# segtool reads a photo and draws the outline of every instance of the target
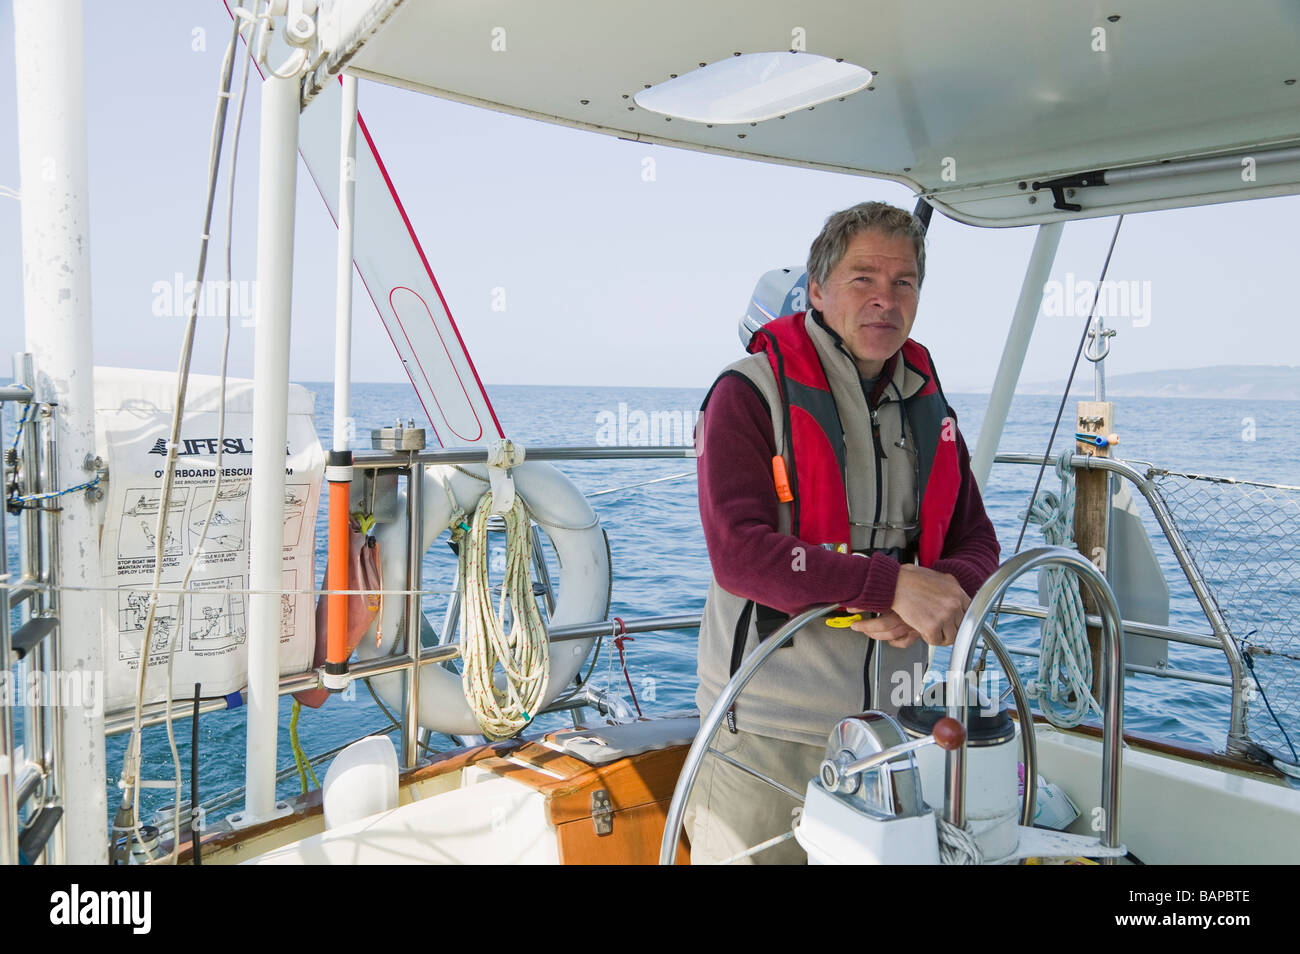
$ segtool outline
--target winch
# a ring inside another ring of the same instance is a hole
[[[903,705],[896,718],[874,710],[841,720],[832,731],[818,776],[809,783],[795,835],[813,864],[932,864],[971,861],[987,864],[1009,864],[1028,857],[1122,856],[1124,847],[1103,848],[1095,838],[1021,826],[1019,754],[1019,728],[1006,710],[994,711],[987,704],[968,707],[965,728],[940,705]],[[948,779],[948,753],[965,746],[964,827],[960,832],[943,820]]]
[[[896,719],[876,710],[841,720],[832,731],[818,777],[809,782],[802,814],[794,835],[808,855],[810,863],[891,864],[939,864],[938,837],[934,810],[923,799],[923,780],[916,753],[934,744],[945,750],[961,746],[967,733],[955,719],[939,718],[926,735],[911,739]]]
[[[941,809],[945,783],[945,752],[966,744],[967,827],[986,862],[1014,861],[1019,843],[1018,810],[1017,729],[1008,712],[970,707],[965,729],[939,706],[911,705],[901,707],[897,719],[875,710],[841,720],[831,734],[819,776],[810,783],[796,836],[812,863],[917,864],[936,863],[940,861],[936,809]]]

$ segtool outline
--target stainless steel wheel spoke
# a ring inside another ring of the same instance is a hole
[[[782,784],[741,763],[729,756],[710,746],[707,751],[718,758],[777,789],[802,804],[804,800],[803,796]]]
[[[718,862],[719,865],[730,865],[772,847],[782,843],[795,836],[792,830],[746,849]]]

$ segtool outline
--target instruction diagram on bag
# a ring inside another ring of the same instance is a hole
[[[247,638],[246,597],[242,591],[245,587],[245,579],[240,576],[200,580],[192,584],[194,591],[187,599],[186,612],[189,631],[188,648],[194,652],[206,652],[226,649],[243,644]]]
[[[242,550],[247,540],[247,501],[249,485],[245,480],[228,485],[224,483],[216,492],[216,504],[210,521],[206,518],[213,499],[213,487],[196,488],[195,497],[188,516],[189,552],[200,550],[204,555]]]
[[[281,642],[286,642],[292,639],[296,631],[296,623],[295,604],[297,597],[293,592],[283,592],[281,596],[281,609],[280,620]],[[297,570],[284,570],[282,576],[282,587],[287,591],[297,590]]]
[[[118,656],[120,660],[138,659],[148,619],[150,590],[141,588],[123,588],[119,595],[118,630]],[[159,594],[157,607],[154,614],[150,652],[151,657],[165,652],[177,626],[178,597],[174,594]]]
[[[287,484],[284,493],[284,530],[283,547],[298,547],[302,533],[307,500],[312,487],[308,484]]]
[[[122,510],[118,538],[118,560],[152,559],[156,554],[158,521],[161,491],[158,487],[127,490],[126,499],[127,506]],[[190,487],[177,487],[173,489],[168,509],[167,527],[164,532],[163,556],[181,556],[184,552],[182,524],[184,511],[189,499]]]

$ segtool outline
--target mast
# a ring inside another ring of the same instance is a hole
[[[26,347],[34,359],[36,400],[57,405],[54,420],[58,479],[67,487],[84,480],[86,461],[94,457],[94,404],[82,0],[14,0],[15,48]],[[52,860],[78,864],[107,863],[105,752],[103,714],[65,699],[55,715],[62,759],[54,768],[56,791],[62,796],[63,822],[50,844]],[[100,593],[84,589],[57,593],[59,625],[54,643],[56,673],[77,672],[84,678],[103,679]],[[53,516],[57,530],[56,580],[81,586],[96,586],[100,580],[98,537],[92,502],[83,494],[60,497],[60,511]]]

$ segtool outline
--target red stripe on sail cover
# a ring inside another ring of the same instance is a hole
[[[479,444],[504,433],[409,219],[365,123],[358,112],[358,125],[361,135],[355,163],[356,199],[354,262],[362,282],[407,373],[432,426],[434,439],[442,446]],[[341,78],[321,91],[300,117],[299,152],[336,225],[338,220],[339,132],[341,109]],[[228,14],[233,16],[228,0],[222,0]]]

